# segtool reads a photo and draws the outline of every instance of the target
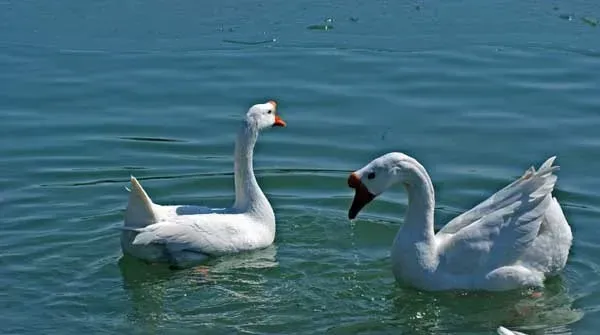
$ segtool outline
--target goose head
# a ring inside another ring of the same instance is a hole
[[[277,115],[277,103],[272,100],[262,104],[256,104],[250,107],[246,115],[246,123],[257,130],[261,130],[272,127],[285,127],[286,123]]]
[[[351,173],[348,178],[348,186],[355,190],[355,195],[348,213],[349,219],[355,219],[361,209],[379,195],[383,193],[395,184],[402,183],[407,186],[411,184],[412,180],[415,175],[415,163],[413,159],[406,155],[401,153],[393,152],[381,156],[373,160],[360,169]]]

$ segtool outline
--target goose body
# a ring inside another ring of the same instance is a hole
[[[572,233],[558,201],[551,195],[557,178],[554,174],[558,167],[552,165],[556,157],[549,158],[537,171],[532,167],[520,178],[497,192],[478,205],[453,219],[438,232],[434,233],[434,192],[431,180],[424,167],[413,158],[405,154],[394,152],[381,156],[349,176],[348,185],[355,189],[355,196],[348,215],[352,220],[365,205],[394,184],[399,183],[407,189],[409,202],[403,226],[399,229],[392,246],[391,254],[393,273],[397,280],[425,290],[449,290],[454,289],[499,291],[527,287],[542,287],[545,277],[555,275],[565,267],[572,241]]]
[[[243,121],[237,136],[234,155],[235,201],[231,208],[213,208],[191,205],[160,205],[153,202],[136,178],[132,176],[130,181],[132,186],[126,210],[121,242],[123,252],[147,261],[168,263],[174,265],[201,262],[210,257],[247,251],[264,248],[273,243],[275,235],[275,216],[272,207],[256,181],[253,169],[253,150],[260,131],[275,126],[285,126],[285,122],[276,115],[276,102],[270,101],[264,104],[258,104],[251,107]]]

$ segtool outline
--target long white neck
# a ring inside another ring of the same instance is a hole
[[[409,163],[413,166],[411,178],[409,182],[404,185],[408,194],[408,208],[405,217],[405,221],[400,233],[404,234],[408,233],[415,241],[432,242],[434,237],[434,214],[435,198],[434,189],[430,178],[424,167],[415,160]]]
[[[255,177],[253,167],[253,155],[254,149],[258,136],[258,130],[250,124],[243,122],[236,140],[234,156],[235,196],[235,202],[233,207],[241,212],[249,212],[261,216],[262,221],[274,221],[274,216],[273,211],[266,197],[260,188]]]
[[[425,285],[432,272],[437,268],[439,261],[436,251],[436,246],[433,226],[434,220],[434,209],[435,199],[434,190],[430,179],[426,171],[415,159],[409,161],[410,178],[405,185],[408,196],[408,207],[403,225],[398,232],[393,243],[391,256],[393,272],[396,278],[411,281],[418,281]]]

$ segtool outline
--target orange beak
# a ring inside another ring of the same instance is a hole
[[[356,173],[351,173],[348,179],[348,187],[355,189],[355,195],[352,203],[350,208],[348,212],[348,218],[351,220],[355,218],[363,207],[373,200],[376,196],[371,193],[368,190],[364,185]]]
[[[276,115],[275,117],[275,121],[273,125],[275,128],[275,126],[280,127],[286,127],[286,122],[282,120],[279,116]]]
[[[275,128],[275,126],[280,127],[286,127],[286,122],[281,119],[277,114],[275,117],[275,121],[273,125]],[[273,100],[271,100],[267,102],[273,106],[273,107],[275,111],[277,107],[277,102]]]

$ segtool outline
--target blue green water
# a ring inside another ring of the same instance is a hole
[[[532,334],[595,334],[600,324],[600,131],[600,27],[592,24],[600,15],[598,1],[368,1],[120,1],[22,1],[0,0],[0,299],[0,332],[7,334],[59,334],[79,332],[121,334],[201,334],[220,333],[285,334],[492,334],[500,324]],[[406,195],[401,191],[387,193],[367,208],[353,225],[345,218],[353,193],[346,186],[346,174],[386,151],[403,151],[418,159],[428,170],[436,187],[436,224],[440,226],[554,154],[561,168],[556,193],[575,234],[570,259],[562,275],[549,281],[540,299],[521,292],[488,294],[424,293],[394,284],[388,253],[406,207]],[[191,269],[175,271],[122,257],[117,227],[122,225],[129,175],[134,173],[157,203],[227,206],[233,201],[232,154],[237,124],[249,105],[275,98],[288,127],[261,134],[255,156],[258,179],[274,207],[278,222],[276,242],[266,250],[210,261],[208,278]]]

